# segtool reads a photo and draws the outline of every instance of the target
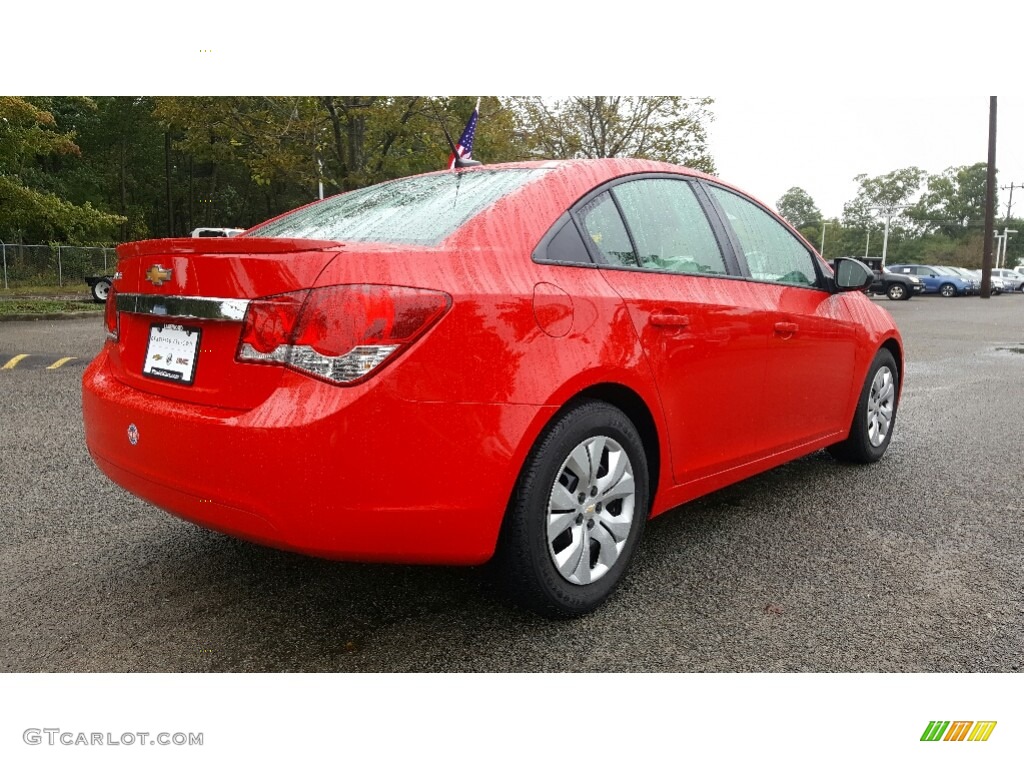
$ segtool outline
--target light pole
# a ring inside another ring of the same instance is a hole
[[[822,237],[821,246],[819,251],[819,255],[824,259],[824,251],[825,235],[827,227],[827,222],[823,220],[822,225]]]
[[[1001,243],[1001,257],[997,259],[997,268],[1001,268],[1005,267],[1008,242],[1010,235],[1018,233],[1017,230],[1008,229],[1004,227],[1002,235],[1000,237]]]
[[[878,211],[879,215],[884,217],[885,221],[881,261],[881,267],[883,270],[886,264],[887,247],[888,237],[891,219],[903,210],[909,207],[909,205],[895,205],[886,207],[878,206],[873,207],[870,209]]]

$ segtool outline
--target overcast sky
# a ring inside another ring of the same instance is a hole
[[[852,179],[861,172],[873,177],[913,165],[935,175],[948,168],[988,161],[989,95],[970,94],[959,96],[859,96],[836,92],[833,97],[783,103],[774,95],[740,93],[715,96],[710,145],[720,176],[774,207],[780,196],[793,186],[806,190],[826,217],[841,217],[843,204],[856,196],[858,186]],[[997,98],[997,181],[1000,186],[1024,183],[1024,93]],[[1024,208],[1024,190],[1015,190],[1013,209],[1018,216]],[[999,192],[1000,215],[1004,215],[1009,190]]]

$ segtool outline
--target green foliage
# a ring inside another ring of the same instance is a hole
[[[715,173],[715,166],[707,146],[707,126],[714,119],[710,110],[713,100],[709,98],[689,98],[677,96],[590,96],[551,101],[538,97],[517,97],[512,100],[523,135],[528,136],[526,150],[533,156],[556,159],[618,157],[636,157],[685,165],[710,173]]]
[[[457,139],[476,104],[476,96],[149,97],[0,97],[0,237],[34,242],[99,243],[186,234],[196,226],[250,226],[316,198],[321,183],[326,196],[396,177],[444,168],[450,151],[444,132]],[[539,157],[639,156],[681,163],[714,172],[706,147],[711,100],[673,97],[597,97],[569,99],[550,106],[565,120],[560,125],[539,120],[542,101],[482,97],[473,157],[491,163]],[[555,140],[573,146],[571,151],[550,151]]]
[[[33,315],[40,315],[52,313],[83,312],[94,312],[98,314],[104,309],[104,305],[93,302],[89,299],[78,301],[70,300],[37,299],[31,298],[0,300],[0,316]],[[54,292],[60,292],[66,289],[54,288]]]
[[[457,139],[474,108],[475,97],[324,96],[318,97],[156,97],[154,117],[173,137],[175,198],[180,198],[183,167],[190,164],[189,180],[198,212],[194,211],[195,224],[248,226],[317,198],[319,183],[323,184],[325,196],[389,179],[444,168],[449,154],[443,126]],[[522,157],[513,113],[496,98],[483,97],[480,106],[480,120],[473,155],[493,163]]]
[[[806,228],[813,228],[819,237],[822,220],[822,214],[815,204],[812,197],[800,187],[791,187],[776,203],[776,209],[787,221],[802,232]]]
[[[987,179],[987,163],[983,162],[968,166],[949,168],[942,174],[928,176],[926,190],[919,201],[907,211],[907,215],[923,225],[925,231],[940,232],[953,239],[963,238],[973,231],[980,231],[984,226]]]
[[[867,229],[877,216],[889,212],[893,213],[897,228],[908,221],[901,211],[918,192],[926,173],[917,167],[908,167],[875,177],[868,177],[865,173],[854,177],[854,181],[858,182],[859,188],[856,198],[844,205],[843,220],[845,225]]]
[[[99,209],[87,200],[80,204],[68,200],[59,183],[65,163],[75,163],[81,151],[74,141],[74,131],[61,131],[53,114],[30,100],[13,97],[0,97],[0,239],[36,242],[53,239],[79,244],[110,241],[122,219]],[[95,107],[90,99],[75,99],[79,109],[90,110]]]

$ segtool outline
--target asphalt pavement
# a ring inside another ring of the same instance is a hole
[[[822,451],[662,515],[649,524],[632,572],[605,607],[577,621],[549,622],[510,607],[490,589],[486,568],[401,567],[329,562],[271,550],[197,528],[135,499],[100,475],[85,450],[80,411],[81,367],[103,344],[102,320],[98,318],[0,323],[0,671],[185,671],[752,671],[1017,672],[1024,652],[1024,523],[1021,434],[1024,429],[1024,295],[989,299],[917,297],[905,303],[874,299],[892,312],[905,338],[909,367],[892,445],[881,463],[867,467],[841,466]]]

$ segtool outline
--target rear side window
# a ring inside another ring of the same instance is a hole
[[[604,262],[612,266],[620,266],[637,267],[638,263],[628,234],[610,193],[605,191],[584,205],[577,212],[585,234],[603,258]]]
[[[333,197],[296,211],[268,224],[247,231],[244,237],[270,237],[333,240],[349,242],[379,242],[421,245],[437,245],[473,216],[545,171],[541,169],[482,169],[470,171],[445,173],[399,179]]]

